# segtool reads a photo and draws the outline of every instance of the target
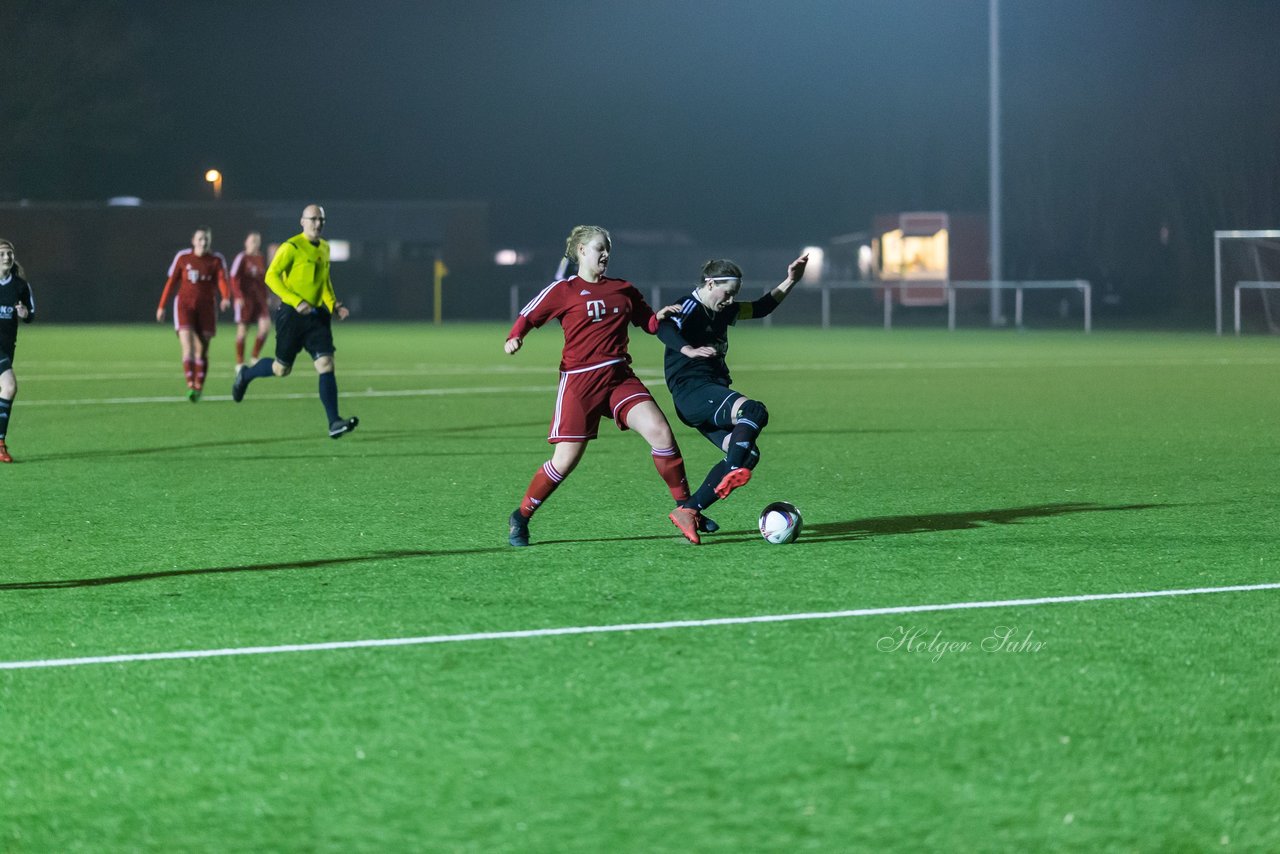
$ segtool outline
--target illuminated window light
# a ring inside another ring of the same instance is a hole
[[[801,253],[809,256],[806,268],[801,280],[805,283],[815,283],[821,280],[825,257],[825,252],[822,247],[814,246],[806,246]]]
[[[494,263],[499,266],[513,266],[527,263],[528,259],[527,255],[516,250],[512,249],[502,249],[495,253],[494,259]]]

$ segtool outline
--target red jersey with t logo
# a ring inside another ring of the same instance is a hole
[[[523,337],[529,328],[540,327],[553,318],[559,320],[563,328],[565,340],[560,369],[567,372],[619,362],[631,362],[628,352],[629,326],[634,325],[653,335],[657,327],[656,316],[634,285],[624,280],[603,278],[596,282],[588,282],[575,276],[549,284],[522,309],[508,337]]]
[[[249,254],[242,251],[235,257],[230,270],[230,279],[233,298],[266,302],[267,292],[265,280],[266,263],[263,254]]]
[[[186,305],[215,301],[215,289],[224,298],[229,298],[230,291],[223,255],[212,251],[200,257],[191,248],[177,253],[169,269],[169,274],[158,306],[162,309],[176,288],[179,302]]]

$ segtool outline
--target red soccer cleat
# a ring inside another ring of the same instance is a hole
[[[751,469],[741,467],[731,469],[714,489],[715,494],[721,499],[725,499],[736,489],[746,484],[751,479],[752,473]]]
[[[0,463],[13,463],[14,461],[8,451],[4,441],[0,439]]]
[[[698,530],[699,514],[696,510],[690,507],[677,506],[669,515],[670,519],[687,539],[696,546],[701,542]]]

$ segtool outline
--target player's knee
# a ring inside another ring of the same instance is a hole
[[[292,370],[292,365],[287,365],[275,360],[272,365],[273,374],[277,377],[284,377],[289,375]]]
[[[745,420],[757,426],[757,428],[762,430],[768,423],[768,411],[765,405],[761,402],[754,400],[748,400],[739,407],[737,417],[739,422]]]
[[[317,373],[331,373],[334,369],[334,361],[332,355],[323,355],[315,359],[314,363]]]
[[[6,372],[4,375],[0,375],[0,397],[11,400],[15,397],[17,389],[17,382],[13,372]]]

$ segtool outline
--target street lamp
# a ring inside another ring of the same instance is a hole
[[[222,174],[216,169],[209,169],[205,174],[205,180],[213,185],[214,195],[215,199],[220,199],[221,195],[223,178]]]

